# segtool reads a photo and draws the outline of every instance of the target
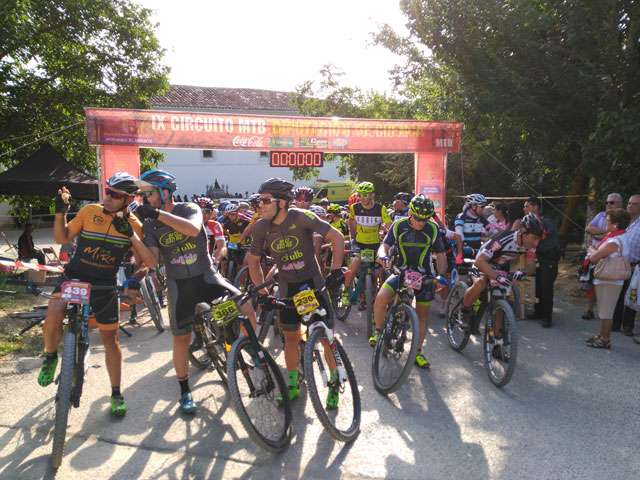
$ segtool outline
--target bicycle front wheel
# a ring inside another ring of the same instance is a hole
[[[372,362],[372,373],[375,388],[382,394],[388,394],[398,390],[408,376],[415,359],[418,348],[419,336],[419,320],[416,312],[410,305],[401,304],[394,308],[390,309],[387,314],[382,332],[375,347]]]
[[[457,282],[451,290],[447,298],[447,305],[446,309],[447,321],[447,338],[450,345],[455,351],[460,351],[464,349],[469,339],[469,331],[464,331],[461,327],[460,321],[462,314],[462,302],[467,288],[467,284],[463,282]]]
[[[153,284],[150,276],[147,275],[143,280],[141,284],[141,291],[145,304],[149,311],[152,320],[157,329],[160,333],[164,332],[164,321],[162,315],[160,303],[158,299],[157,293]]]
[[[367,334],[367,340],[372,336],[373,330],[373,275],[368,273],[365,277],[365,298],[366,312]]]
[[[336,288],[331,289],[330,293],[330,297],[335,316],[339,321],[345,321],[349,314],[351,309],[351,304],[345,305],[342,301],[342,296],[345,289],[347,287],[343,284]],[[345,267],[343,267],[343,273],[349,270]]]
[[[324,330],[319,328],[315,330],[307,341],[304,351],[304,368],[308,393],[311,399],[314,410],[325,429],[334,439],[344,442],[349,442],[355,439],[359,431],[361,414],[360,396],[353,368],[344,350],[338,340],[334,338],[338,355],[346,373],[346,378],[343,382],[335,372],[331,372],[325,356],[325,347],[327,355],[332,355]],[[338,405],[334,407],[330,401],[337,393]]]
[[[258,347],[253,345],[248,337],[241,337],[234,342],[230,350],[227,368],[231,395],[236,412],[251,439],[258,445],[266,450],[273,452],[280,452],[290,443],[292,431],[292,413],[288,388],[277,365],[266,349],[259,347],[264,356],[264,362],[259,362]],[[278,404],[278,397],[282,397],[282,408]]]
[[[501,388],[509,382],[513,374],[515,368],[517,356],[517,348],[516,325],[514,313],[507,301],[503,300],[493,300],[492,312],[489,326],[489,316],[485,327],[484,340],[485,365],[490,380],[495,386]],[[497,326],[496,316],[502,319],[502,328],[498,329]]]
[[[233,283],[241,292],[246,293],[253,284],[250,277],[249,268],[247,264],[241,268],[236,275]],[[251,304],[255,311],[257,308],[257,295],[251,300]]]
[[[56,401],[54,435],[51,459],[51,467],[56,470],[61,465],[66,437],[66,433],[68,424],[68,416],[71,405],[71,397],[76,349],[76,335],[71,332],[67,332],[64,336],[64,343],[61,369]]]

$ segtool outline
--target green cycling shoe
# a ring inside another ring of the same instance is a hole
[[[300,394],[300,390],[299,387],[295,387],[290,385],[289,388],[289,400],[291,401],[298,398]],[[277,397],[277,402],[279,406],[282,406],[283,402],[283,397]]]
[[[373,335],[369,338],[369,343],[371,347],[375,347],[379,339],[380,333],[380,332],[376,330]]]
[[[351,306],[350,289],[345,287],[342,293],[341,297],[341,301],[344,307],[345,306]]]
[[[338,373],[334,371],[330,371],[330,385],[326,400],[326,406],[327,410],[332,410],[338,408],[339,396],[339,387],[337,386],[338,380]]]
[[[45,387],[52,383],[55,377],[55,373],[58,361],[58,356],[54,359],[45,358],[38,376],[38,384]]]
[[[125,415],[127,411],[127,407],[125,403],[122,395],[118,395],[114,396],[111,396],[110,400],[111,406],[111,412],[114,417],[120,417]]]
[[[418,351],[416,355],[415,362],[418,366],[425,369],[430,367],[430,364],[421,351]]]

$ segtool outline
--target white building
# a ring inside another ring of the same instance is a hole
[[[182,195],[204,194],[208,184],[213,186],[216,181],[222,186],[227,185],[230,194],[238,193],[244,196],[256,192],[259,185],[268,178],[277,176],[292,181],[293,172],[288,168],[270,167],[268,151],[246,151],[157,149],[165,154],[165,162],[157,167],[168,171],[175,175],[179,189],[178,193]],[[212,113],[300,116],[297,107],[290,103],[290,93],[265,90],[199,87],[172,85],[167,94],[155,96],[149,100],[153,110],[180,111],[192,111]],[[336,181],[346,179],[339,176],[337,169],[340,162],[336,161],[321,168],[318,178]],[[299,181],[294,184],[298,186],[313,183]]]

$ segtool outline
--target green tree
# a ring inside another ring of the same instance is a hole
[[[83,126],[85,106],[149,109],[147,98],[166,89],[168,69],[160,63],[164,53],[155,36],[149,10],[140,7],[129,0],[6,0],[0,3],[0,164],[9,167],[23,160],[37,149],[37,139],[45,138],[75,166],[90,174],[97,173],[95,149],[88,147]],[[156,150],[141,149],[143,168],[148,168],[162,157]],[[24,199],[17,202],[48,203],[52,199]]]

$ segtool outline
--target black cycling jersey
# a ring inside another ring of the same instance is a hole
[[[518,244],[518,231],[503,231],[486,242],[482,245],[476,259],[481,255],[488,257],[489,264],[493,267],[500,267],[502,270],[512,260],[516,258],[521,254],[527,252],[535,254],[535,249],[527,250],[525,247]]]
[[[411,227],[409,217],[395,222],[394,223],[385,237],[384,243],[390,246],[397,245],[399,254],[400,266],[406,266],[423,271],[431,271],[431,259],[430,257],[432,250],[436,253],[444,253],[443,244],[438,240],[439,236],[438,227],[432,222],[428,221],[421,230],[416,230]]]

